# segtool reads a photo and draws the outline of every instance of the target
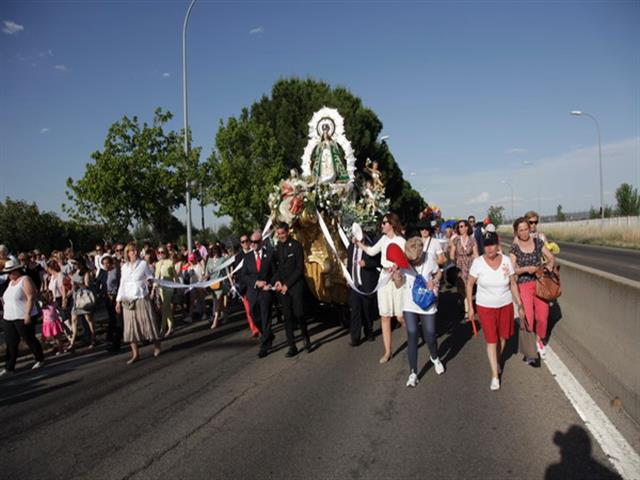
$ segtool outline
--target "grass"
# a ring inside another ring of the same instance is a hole
[[[603,228],[590,226],[573,226],[546,228],[541,224],[540,229],[547,237],[551,241],[561,241],[592,245],[607,246],[640,250],[640,226],[607,226]],[[499,232],[512,234],[512,228],[504,226],[499,228]]]

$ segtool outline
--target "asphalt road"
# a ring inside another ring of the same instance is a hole
[[[597,246],[587,245],[565,242],[556,242],[560,247],[560,251],[559,258],[593,268],[624,277],[636,281],[640,281],[640,250],[636,250]],[[511,241],[512,237],[502,234],[501,235],[507,242]]]
[[[302,353],[293,359],[286,359],[281,326],[276,331],[275,351],[264,359],[257,359],[257,347],[239,316],[214,332],[204,324],[185,327],[163,345],[163,355],[154,359],[148,346],[142,350],[143,360],[127,367],[126,352],[112,357],[102,350],[81,352],[50,361],[45,369],[32,373],[29,361],[21,361],[21,373],[0,382],[0,471],[5,479],[107,479],[330,478],[556,479],[617,478],[607,459],[546,368],[528,368],[516,353],[507,360],[500,392],[489,391],[489,373],[482,336],[472,337],[469,325],[452,321],[456,316],[452,295],[443,293],[441,301],[448,318],[441,318],[440,353],[448,371],[439,377],[427,363],[427,347],[420,347],[421,382],[415,390],[404,387],[408,373],[404,330],[394,330],[395,357],[386,365],[377,364],[382,350],[380,338],[356,348],[348,346],[346,332],[328,313],[323,322],[312,323],[312,339],[319,347],[310,354]]]

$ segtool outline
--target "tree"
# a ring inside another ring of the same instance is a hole
[[[361,100],[344,88],[333,88],[323,82],[293,78],[276,81],[269,97],[265,96],[249,108],[244,108],[237,118],[232,117],[221,123],[216,138],[216,150],[209,158],[213,181],[208,190],[209,200],[217,204],[217,215],[228,215],[232,218],[231,229],[238,231],[263,226],[268,214],[267,197],[275,184],[293,168],[299,169],[302,153],[307,142],[308,124],[314,112],[325,106],[338,109],[345,120],[346,133],[356,153],[356,168],[362,169],[367,158],[378,161],[384,176],[387,197],[391,199],[391,209],[399,214],[403,220],[414,221],[425,203],[421,196],[403,178],[402,173],[388,147],[376,140],[382,130],[382,123],[373,111],[363,106]]]
[[[98,221],[113,231],[123,231],[137,223],[149,224],[161,238],[167,233],[171,222],[171,212],[185,201],[185,183],[197,177],[199,169],[198,162],[200,148],[191,149],[188,160],[184,156],[182,144],[182,134],[173,131],[165,132],[162,126],[172,118],[172,114],[159,108],[155,110],[152,126],[145,122],[141,125],[137,117],[124,117],[110,127],[102,151],[96,151],[91,156],[94,162],[86,165],[84,176],[75,183],[70,177],[67,181],[67,196],[74,205],[62,207],[73,219]]]
[[[97,225],[83,224],[73,221],[63,221],[53,212],[41,212],[35,203],[30,203],[20,200],[13,200],[7,197],[5,202],[0,202],[0,238],[13,252],[28,251],[38,248],[44,252],[50,252],[55,249],[63,249],[71,245],[77,250],[91,250],[99,242],[104,241],[106,232],[104,228]]]
[[[560,222],[566,221],[566,216],[562,210],[562,205],[559,204],[557,207],[556,219],[559,223]]]
[[[640,197],[637,189],[634,189],[633,186],[627,183],[622,183],[615,192],[615,196],[617,201],[617,214],[621,216],[635,216],[640,215]]]
[[[500,206],[495,206],[491,205],[488,210],[487,215],[490,221],[493,225],[497,226],[501,225],[504,221],[504,207]]]

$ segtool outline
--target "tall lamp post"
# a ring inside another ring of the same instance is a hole
[[[515,217],[514,216],[514,190],[511,184],[511,183],[506,180],[502,180],[501,184],[502,183],[508,185],[511,191],[511,220],[513,221]]]
[[[189,6],[184,19],[182,37],[182,50],[183,96],[184,139],[184,144],[185,164],[187,164],[189,153],[188,124],[187,86],[187,74],[186,51],[186,34],[188,22],[192,9],[197,0],[192,0]],[[186,182],[186,199],[187,221],[187,243],[188,251],[192,251],[192,228],[191,205],[190,183],[188,179]]]
[[[601,133],[599,123],[595,117],[589,113],[578,110],[570,111],[570,115],[577,116],[586,116],[592,119],[596,126],[598,137],[598,145],[599,167],[600,196],[600,207],[601,217],[602,223],[604,220],[604,211],[603,188],[603,170],[602,163],[601,140]]]

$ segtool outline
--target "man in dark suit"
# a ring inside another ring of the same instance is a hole
[[[373,328],[373,322],[377,316],[377,308],[376,295],[363,295],[350,288],[349,296],[350,316],[350,332],[351,338],[349,342],[350,346],[358,346],[361,341],[360,336],[363,328],[365,338],[370,341],[374,341]],[[355,285],[360,291],[367,293],[372,292],[378,283],[380,262],[380,254],[373,257],[368,256],[357,244],[353,243],[348,247],[348,255],[347,268],[351,275]],[[366,245],[373,245],[369,236],[365,235],[362,242]]]
[[[109,351],[115,353],[119,351],[122,336],[123,324],[122,315],[117,313],[115,308],[116,304],[116,298],[120,282],[120,266],[110,255],[106,254],[101,258],[101,267],[95,281],[95,285],[98,299],[103,301],[108,315],[107,340],[110,344]]]
[[[261,231],[254,231],[251,236],[251,251],[245,254],[243,258],[244,263],[240,271],[241,284],[245,287],[253,321],[257,324],[261,334],[261,343],[258,357],[262,358],[266,356],[274,338],[271,328],[271,316],[272,288],[269,282],[274,275],[273,254],[267,251],[262,244]]]
[[[304,254],[302,246],[299,242],[290,237],[288,223],[282,222],[276,226],[276,232],[278,239],[275,258],[276,264],[276,270],[274,287],[281,296],[285,327],[289,349],[286,356],[291,357],[297,355],[298,351],[295,343],[294,328],[294,322],[298,322],[302,333],[305,349],[308,353],[312,349],[304,314],[304,296],[305,292],[304,265]]]

